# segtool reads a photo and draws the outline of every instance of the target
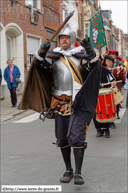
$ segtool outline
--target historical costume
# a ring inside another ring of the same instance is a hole
[[[69,147],[73,147],[76,167],[75,171],[74,184],[83,184],[84,181],[81,175],[81,169],[83,160],[84,152],[87,146],[85,140],[85,136],[86,130],[89,125],[92,118],[93,118],[96,106],[99,89],[100,80],[101,66],[99,63],[99,52],[93,48],[90,42],[84,39],[81,43],[82,46],[76,47],[74,46],[76,38],[75,32],[71,29],[69,25],[65,25],[65,26],[61,31],[59,36],[59,40],[60,46],[49,52],[50,45],[47,41],[42,44],[38,52],[36,52],[35,57],[30,67],[30,70],[27,79],[21,103],[20,109],[24,109],[29,108],[39,112],[43,111],[46,108],[50,108],[50,112],[54,112],[55,122],[55,135],[57,139],[56,144],[60,147],[62,154],[66,167],[66,171],[60,181],[66,183],[70,181],[74,176],[70,158],[71,148]]]
[[[125,62],[124,60],[124,65],[126,68],[127,74],[126,72],[125,82],[124,89],[128,89],[128,57],[127,55]]]
[[[95,112],[93,119],[94,124],[97,131],[96,137],[100,137],[104,135],[105,132],[105,137],[108,138],[110,137],[110,132],[109,127],[110,123],[99,123],[96,119],[96,114]],[[101,84],[99,85],[103,85],[102,84],[111,82],[111,83],[115,81],[115,79],[111,72],[106,68],[103,66],[102,67],[101,80]],[[109,85],[107,85],[103,87],[103,86],[100,88],[106,88],[111,86],[111,84]]]
[[[112,61],[111,66],[108,66],[106,63],[106,66],[110,71],[113,75],[115,77],[116,81],[122,80],[122,82],[120,83],[124,83],[125,81],[125,79],[126,69],[124,68],[122,63],[119,62],[121,61],[115,61],[111,55],[106,55],[105,58],[105,63],[107,59],[111,61]],[[116,106],[117,117],[119,120],[119,105]],[[122,84],[119,83],[118,82],[117,86],[120,91],[121,91]]]
[[[116,79],[117,80],[122,80],[122,82],[119,82],[117,86],[118,86],[119,90],[121,91],[122,88],[125,83],[126,69],[122,62],[121,63],[121,59],[118,55],[118,51],[114,50],[110,50],[104,54],[103,55],[102,57],[103,61],[102,61],[105,67],[106,67],[106,63],[105,59],[106,55],[108,58],[110,54],[111,57],[113,57],[110,59],[113,61],[113,65],[112,66],[111,68],[116,68],[112,70],[111,71]],[[120,105],[119,103],[116,107],[117,115],[118,120],[120,118],[119,115],[119,109]],[[116,127],[113,121],[110,125],[111,128],[115,129]],[[119,70],[117,74],[117,68],[119,68],[120,66],[120,72]],[[107,54],[109,54],[108,56]],[[113,60],[111,59],[114,58],[113,59]]]
[[[109,56],[110,54],[113,58],[114,59],[113,68],[117,68],[115,67],[120,66],[121,75],[121,79],[119,79],[119,76],[118,79],[119,80],[122,80],[122,82],[118,84],[120,89],[121,91],[121,89],[125,83],[126,69],[121,60],[120,61],[120,57],[118,55],[118,51],[114,50],[109,50]],[[116,73],[115,72],[117,71],[113,72],[113,74],[114,72],[116,76]]]

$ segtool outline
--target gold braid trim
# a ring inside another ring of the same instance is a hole
[[[66,148],[70,146],[71,145],[68,145],[66,146],[60,148]]]
[[[75,70],[75,71],[77,75],[80,80],[81,84],[83,84],[83,81],[80,73],[77,67],[73,61],[67,56],[66,56],[69,61],[72,65]]]
[[[85,146],[80,146],[82,147],[73,147],[74,149],[77,148],[83,148]]]
[[[74,69],[75,69],[75,72],[74,71],[71,67],[72,73],[73,73],[73,75],[76,82],[78,82],[79,84],[81,84],[81,85],[83,84],[82,78],[80,74],[79,71],[76,66],[70,58],[67,57],[66,55],[67,59],[70,59],[71,61],[70,61]],[[69,65],[67,64],[66,60],[62,56],[60,58],[62,61],[66,66],[69,70],[70,71]],[[76,72],[76,74],[75,73]],[[76,75],[77,74],[77,75]],[[78,77],[77,76],[78,76]]]

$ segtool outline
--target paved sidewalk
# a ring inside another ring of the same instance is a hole
[[[35,113],[36,112],[28,109],[29,110],[18,110],[17,107],[12,107],[11,101],[10,97],[9,99],[0,100],[0,118],[1,122],[4,122],[12,119],[18,115],[23,114],[21,113],[27,112],[31,114]],[[126,100],[127,94],[127,90],[125,90],[123,91],[124,99],[124,100],[122,104],[123,108],[127,107],[126,106]],[[17,104],[18,106],[21,100],[22,94],[17,94]]]
[[[0,114],[1,123],[2,122],[4,122],[14,118],[14,117],[27,111],[30,111],[31,114],[31,111],[34,112],[31,110],[18,110],[17,107],[12,107],[11,101],[10,97],[9,99],[0,100],[0,111],[1,109]],[[17,106],[18,106],[21,100],[22,94],[17,94]]]
[[[79,187],[74,184],[73,180],[67,184],[61,183],[59,180],[62,176],[65,170],[65,166],[61,154],[60,149],[51,143],[56,141],[55,134],[55,124],[53,119],[47,120],[43,122],[38,119],[32,122],[28,123],[13,123],[7,122],[1,126],[1,185],[13,185],[17,187],[20,185],[25,186],[34,185],[38,186],[61,185],[63,193],[105,193],[128,193],[127,178],[127,154],[128,156],[127,147],[127,119],[128,107],[122,118],[121,123],[116,123],[116,129],[110,129],[110,138],[106,138],[105,136],[99,138],[95,137],[96,133],[93,122],[92,121],[87,132],[88,138],[87,136],[86,142],[88,143],[88,147],[86,151],[85,151],[82,169],[82,174],[85,184]],[[72,149],[71,156],[73,170],[75,168],[75,164],[74,157]],[[123,106],[125,107],[125,99]]]

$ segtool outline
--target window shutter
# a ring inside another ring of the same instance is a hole
[[[35,53],[39,48],[39,39],[30,37],[27,37],[27,54],[35,54]]]

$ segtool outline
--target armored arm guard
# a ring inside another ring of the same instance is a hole
[[[45,58],[48,51],[50,47],[50,44],[47,39],[44,43],[42,43],[38,52],[40,57]]]
[[[38,55],[38,51],[36,51],[34,61],[34,65],[36,65],[38,67],[44,68],[50,70],[52,69],[52,64],[53,62],[51,58],[47,58],[46,56],[46,59],[45,59]]]
[[[85,51],[86,51],[84,55],[84,57],[88,62],[94,58],[95,57],[95,53],[92,45],[90,42],[90,41],[89,37],[88,39],[83,39],[81,43],[80,41],[81,46],[84,47]]]
[[[45,42],[41,44],[40,48],[37,52],[36,50],[34,61],[34,65],[36,65],[36,66],[50,70],[52,67],[52,59],[48,59],[48,58],[45,59],[47,53],[50,47],[50,45],[47,39]]]
[[[82,68],[88,71],[90,71],[94,68],[92,67],[95,67],[96,64],[99,59],[99,51],[98,50],[94,48],[95,56],[89,63],[87,60],[83,59],[81,63]]]

